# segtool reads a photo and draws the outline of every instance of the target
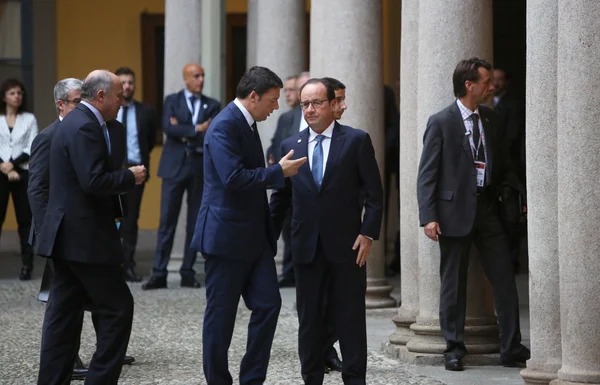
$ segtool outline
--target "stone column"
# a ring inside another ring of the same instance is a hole
[[[346,85],[346,102],[349,108],[342,119],[343,123],[367,131],[372,139],[381,173],[383,179],[384,151],[382,53],[381,8],[381,2],[372,0],[312,0],[311,5],[311,45],[310,50],[311,76],[316,77],[330,76],[338,79]],[[385,246],[382,241],[374,242],[367,265],[367,286],[366,303],[368,308],[392,307],[396,305],[396,301],[390,297],[391,288],[385,277]],[[333,34],[332,26],[336,26]]]
[[[202,0],[165,0],[165,48],[164,81],[164,96],[181,90],[184,86],[182,75],[182,68],[189,63],[201,63],[201,8]],[[171,260],[168,267],[169,271],[177,272],[182,262],[184,242],[186,234],[187,206],[187,192],[182,199],[182,205],[177,225]]]
[[[529,290],[530,334],[532,356],[521,374],[526,384],[547,384],[556,377],[561,364],[560,302],[559,279],[558,231],[557,138],[557,70],[558,4],[557,0],[528,0],[527,5],[527,64],[526,139],[528,208]]]
[[[226,104],[225,98],[226,60],[225,39],[226,25],[225,0],[202,0],[201,22],[202,36],[203,36],[201,50],[202,64],[205,70],[206,74],[203,93],[219,101],[222,105]]]
[[[474,56],[484,58],[491,62],[493,53],[492,30],[492,0],[466,0],[458,2],[440,2],[436,0],[420,0],[419,5],[419,45],[418,56],[417,123],[419,131],[416,145],[419,159],[422,151],[422,140],[428,117],[446,107],[454,100],[451,77],[456,65],[460,60]],[[419,299],[419,312],[416,322],[410,326],[416,336],[407,343],[408,354],[401,357],[409,362],[436,364],[443,363],[442,353],[445,348],[439,325],[439,298],[440,294],[439,259],[439,245],[428,239],[423,233],[422,229],[418,229]],[[465,359],[465,364],[490,363],[484,356],[477,357],[479,353],[491,353],[497,350],[497,330],[488,309],[486,314],[485,298],[481,295],[472,295],[483,290],[483,276],[477,257],[473,254],[469,270],[469,290],[465,336],[465,342],[471,355]],[[493,363],[497,363],[498,357],[491,357]]]
[[[284,81],[288,76],[295,75],[303,71],[306,59],[305,39],[306,21],[305,0],[288,0],[266,1],[257,1],[256,8],[258,24],[256,33],[257,37],[256,42],[256,64],[271,69]],[[259,130],[264,151],[269,147],[276,128],[278,117],[284,112],[289,110],[282,89],[279,101],[279,108],[265,121],[259,124]]]
[[[597,176],[600,165],[598,131],[600,116],[600,76],[600,18],[600,2],[593,0],[558,0],[558,15],[557,96],[558,125],[557,130],[558,146],[558,228],[559,240],[560,300],[562,343],[562,366],[552,384],[600,384],[600,302],[597,297],[600,292],[600,261],[598,254],[600,243],[596,228],[600,220],[600,210],[598,206],[600,182]]]
[[[248,69],[256,65],[257,61],[257,41],[258,19],[258,0],[247,0],[248,11],[247,14],[247,37],[246,68]]]
[[[416,143],[418,142],[417,109],[417,97],[418,81],[419,4],[418,0],[402,0],[400,76],[400,222],[401,290],[402,302],[397,314],[392,319],[396,326],[396,331],[390,336],[389,340],[392,345],[405,345],[414,335],[409,326],[415,322],[419,310],[418,269],[418,209],[416,193],[416,185],[418,162]]]

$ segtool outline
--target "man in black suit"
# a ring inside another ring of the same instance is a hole
[[[49,197],[49,187],[50,145],[54,134],[60,122],[68,114],[81,102],[81,79],[67,78],[58,82],[54,89],[54,99],[58,114],[58,118],[35,137],[31,147],[31,154],[29,164],[29,173],[28,196],[33,218],[29,242],[33,246],[42,226]],[[85,379],[88,369],[84,367],[81,358],[77,354],[71,379]],[[45,268],[41,291],[46,293],[42,295],[46,297],[52,274],[52,262],[48,260]]]
[[[299,95],[298,90],[310,77],[309,72],[303,72],[298,75],[288,78],[284,85],[284,89],[286,101],[292,109],[282,114],[279,118],[277,124],[276,131],[272,139],[272,143],[267,152],[267,156],[269,165],[275,164],[280,161],[284,154],[281,154],[281,145],[282,141],[296,134],[307,126],[303,117],[301,108],[299,106]],[[282,236],[284,243],[284,253],[282,267],[282,273],[278,280],[279,287],[295,287],[295,280],[290,241],[290,228],[291,210],[283,224],[282,231]]]
[[[493,71],[494,90],[493,105],[498,118],[500,135],[505,144],[507,151],[518,177],[525,185],[525,115],[523,109],[523,101],[517,98],[510,85],[510,75],[505,71],[495,67]],[[501,218],[508,235],[512,259],[516,272],[519,268],[520,238],[521,240],[520,225],[521,218],[518,201],[527,199],[520,196],[520,192],[515,190],[509,186],[502,186],[502,197]]]
[[[293,159],[308,157],[309,162],[300,167],[297,175],[287,179],[285,187],[274,191],[270,201],[271,215],[278,232],[289,207],[293,207],[291,243],[296,275],[297,308],[299,319],[299,355],[305,384],[322,384],[324,375],[324,301],[333,307],[332,312],[339,337],[343,361],[342,377],[345,384],[365,384],[367,352],[365,310],[366,264],[373,240],[378,239],[382,220],[383,192],[380,175],[370,137],[365,131],[342,125],[334,120],[337,103],[333,87],[322,79],[310,79],[300,90],[302,108],[309,128],[283,141],[282,152],[294,151]]]
[[[117,119],[125,127],[126,145],[125,168],[137,165],[144,165],[149,178],[150,154],[155,145],[156,129],[156,117],[152,107],[133,99],[136,88],[136,82],[135,73],[129,67],[120,67],[114,72],[121,80],[123,87],[123,97],[125,104],[120,108]],[[123,241],[124,258],[123,271],[126,281],[138,282],[143,279],[135,273],[135,261],[134,257],[136,248],[138,233],[138,222],[145,183],[136,186],[126,194],[126,202],[127,211],[120,228]]]
[[[196,279],[193,267],[196,261],[197,253],[190,245],[203,194],[203,146],[205,134],[212,120],[219,112],[221,108],[219,102],[202,94],[205,72],[200,64],[187,64],[182,71],[186,87],[180,92],[166,96],[163,111],[163,129],[166,136],[159,165],[158,176],[162,178],[160,218],[152,277],[141,286],[143,290],[167,288],[167,266],[170,259],[176,228],[184,192],[187,192],[187,212],[186,235],[183,253],[183,262],[180,269],[181,287],[200,288],[200,282]]]
[[[114,165],[111,161],[111,140],[106,121],[115,119],[122,102],[122,86],[118,77],[108,71],[98,70],[89,74],[82,86],[82,101],[60,124],[60,129],[54,133],[50,152],[50,173],[52,180],[49,191],[49,200],[37,242],[39,254],[50,258],[54,261],[54,274],[44,320],[38,384],[62,384],[70,381],[74,361],[77,355],[85,307],[90,307],[97,337],[97,349],[91,361],[86,381],[90,383],[117,384],[129,339],[133,317],[133,299],[121,271],[123,255],[119,234],[115,222],[114,198],[116,194],[124,192],[145,180],[145,170],[142,165],[113,171]]]
[[[505,155],[494,112],[482,104],[493,89],[490,64],[481,59],[472,58],[458,63],[453,75],[454,93],[457,99],[448,107],[429,118],[424,136],[423,149],[418,173],[417,188],[420,223],[429,239],[439,242],[441,252],[440,265],[441,287],[440,310],[440,326],[448,347],[444,353],[446,370],[463,371],[462,359],[467,353],[463,337],[466,312],[466,288],[470,249],[473,242],[479,251],[485,273],[492,285],[500,330],[502,364],[510,366],[523,364],[529,357],[529,351],[521,343],[517,290],[510,260],[507,238],[500,222],[497,202],[498,188],[502,183],[509,183],[517,188],[522,188],[515,174],[511,169],[510,159]]]

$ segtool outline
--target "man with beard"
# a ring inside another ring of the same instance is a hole
[[[134,99],[136,87],[134,71],[127,67],[119,67],[115,73],[120,79],[123,86],[123,93],[124,105],[120,108],[117,119],[126,128],[126,154],[124,167],[128,168],[137,165],[144,165],[147,171],[147,177],[149,177],[150,155],[155,143],[156,129],[156,118],[152,107]],[[139,282],[142,278],[136,275],[134,258],[138,233],[138,221],[145,182],[129,190],[126,195],[126,204],[127,210],[121,225],[121,231],[124,254],[123,274],[126,281]]]

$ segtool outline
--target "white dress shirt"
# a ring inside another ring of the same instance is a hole
[[[197,120],[198,118],[199,112],[200,112],[201,100],[200,96],[192,93],[186,88],[185,87],[184,92],[184,93],[187,105],[190,112],[194,111],[192,118],[192,121],[194,125],[198,124]],[[192,96],[196,97],[196,101],[194,103],[193,110],[190,98]]]
[[[255,122],[255,121],[251,114],[250,114],[240,101],[236,98],[235,100],[234,98],[234,103],[242,113],[248,123],[250,129]]]
[[[324,176],[330,148],[335,120],[334,120],[321,135],[325,136],[322,141],[323,155],[323,166],[322,168]],[[310,128],[309,128],[308,151],[308,159],[310,168],[312,171],[312,165],[314,149],[317,144],[317,133]]]
[[[31,144],[38,131],[37,121],[34,115],[28,112],[22,112],[17,115],[15,123],[12,132],[9,130],[5,115],[0,115],[0,159],[5,162],[16,159],[23,153],[30,155]],[[29,163],[26,161],[17,166],[22,169],[27,170]]]

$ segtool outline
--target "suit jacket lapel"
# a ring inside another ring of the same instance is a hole
[[[484,133],[485,142],[486,160],[486,172],[488,176],[491,176],[493,157],[492,159],[493,149],[493,139],[492,137],[493,133],[490,127],[489,119],[486,114],[482,113],[481,107],[479,110],[483,129]]]
[[[455,101],[452,105],[450,111],[453,117],[453,124],[455,125],[457,134],[461,139],[462,145],[469,159],[473,160],[473,155],[469,140],[469,136],[465,134],[467,133],[466,129],[462,115]]]
[[[207,96],[201,95],[201,98],[199,104],[199,108],[198,117],[196,122],[192,122],[195,124],[198,124],[204,122],[206,119],[204,117],[206,111],[205,110],[204,106],[208,107],[208,106],[204,101],[206,97]]]
[[[181,116],[185,116],[190,117],[188,121],[192,124],[194,124],[193,120],[193,116],[190,111],[187,102],[184,91],[183,90],[179,92],[180,98],[179,108],[184,110],[184,111]],[[184,123],[186,122],[182,122],[180,123]]]
[[[342,150],[344,143],[344,132],[338,122],[335,122],[332,136],[329,150],[328,159],[326,165],[325,172],[322,183],[321,190],[322,190],[327,182],[332,178],[331,175],[334,171],[337,163],[337,160]]]
[[[298,159],[304,157],[308,157],[309,135],[309,129],[306,129],[301,132],[297,134],[297,140],[293,147],[294,151],[294,159]],[[309,188],[312,191],[316,194],[318,192],[317,187],[314,181],[310,167],[309,161],[308,161],[300,167],[298,173],[297,178],[302,178],[304,182]]]

